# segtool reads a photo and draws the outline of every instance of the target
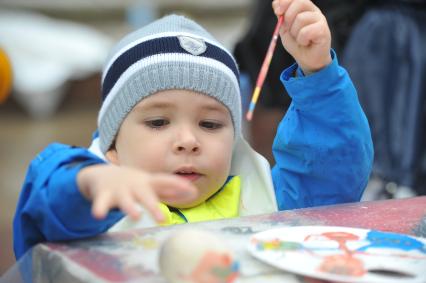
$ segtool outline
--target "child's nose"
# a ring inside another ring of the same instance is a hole
[[[179,134],[178,132],[177,138],[174,144],[174,151],[177,153],[192,153],[196,154],[200,152],[200,144],[193,130],[187,128],[185,129],[180,129]]]

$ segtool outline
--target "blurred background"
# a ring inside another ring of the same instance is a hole
[[[17,201],[29,162],[48,144],[55,141],[80,146],[89,146],[95,126],[100,99],[100,73],[110,47],[125,34],[165,14],[176,13],[187,15],[201,24],[235,54],[241,70],[241,85],[244,103],[250,99],[252,85],[255,80],[271,37],[276,20],[273,16],[269,0],[182,0],[178,1],[166,0],[83,0],[65,1],[43,0],[0,0],[0,259],[0,276],[14,263],[12,244],[12,221]],[[333,45],[342,64],[347,67],[359,92],[360,100],[369,120],[375,144],[376,158],[371,181],[362,200],[408,197],[425,194],[426,166],[424,123],[426,119],[425,103],[426,69],[425,32],[420,28],[425,22],[425,0],[378,1],[356,0],[320,0],[315,2],[325,13],[333,34]],[[273,164],[271,146],[276,127],[290,102],[277,78],[281,70],[294,62],[278,44],[253,122],[244,128],[251,144]]]

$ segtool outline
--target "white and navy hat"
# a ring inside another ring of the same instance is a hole
[[[160,91],[172,89],[182,89],[195,91],[213,97],[225,105],[230,111],[234,127],[235,137],[241,136],[241,102],[239,84],[239,71],[234,58],[219,42],[204,29],[193,21],[181,16],[171,15],[160,19],[124,37],[114,48],[104,69],[102,79],[102,104],[98,118],[98,124],[100,148],[103,154],[110,148],[124,119],[136,104],[150,95]]]

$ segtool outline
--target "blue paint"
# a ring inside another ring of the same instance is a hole
[[[232,263],[231,270],[234,274],[235,273],[240,271],[240,265],[239,261],[235,261]]]
[[[372,231],[368,232],[366,240],[367,240],[371,243],[358,249],[358,251],[365,251],[370,248],[389,248],[398,249],[406,251],[417,250],[421,252],[426,254],[426,249],[425,245],[421,242],[413,238],[406,235],[370,230]]]

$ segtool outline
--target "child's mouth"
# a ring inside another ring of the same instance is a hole
[[[175,174],[192,182],[195,181],[201,177],[201,174],[200,174],[196,172],[186,171],[176,171]]]

